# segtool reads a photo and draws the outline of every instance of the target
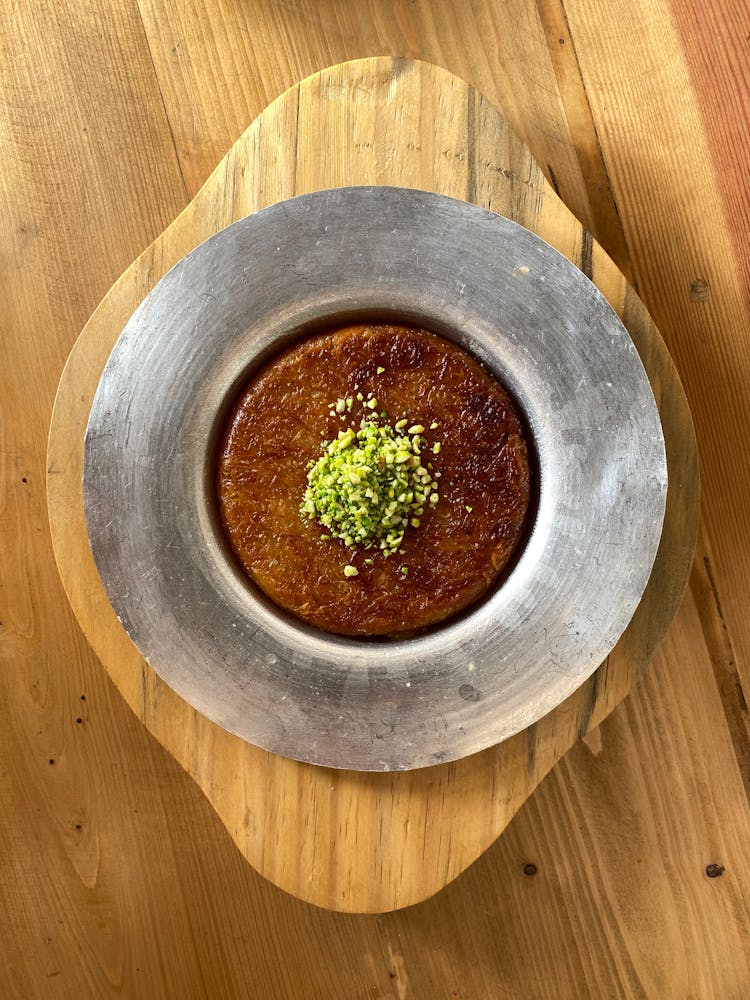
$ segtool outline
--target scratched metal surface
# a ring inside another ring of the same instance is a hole
[[[136,645],[161,678],[198,710],[230,732],[276,753],[328,766],[366,770],[410,769],[465,756],[501,741],[535,722],[572,693],[600,664],[625,629],[645,588],[661,535],[667,480],[664,445],[658,413],[645,372],[626,330],[596,288],[565,258],[519,225],[472,205],[423,192],[394,188],[349,188],[307,195],[272,207],[230,226],[190,254],[157,285],[130,319],[110,356],[92,407],[85,445],[84,496],[90,543],[111,603]],[[523,553],[507,581],[470,614],[420,637],[376,644],[327,635],[285,616],[238,572],[218,530],[211,475],[215,431],[234,392],[251,370],[292,338],[335,321],[376,316],[418,323],[456,340],[493,370],[512,392],[530,424],[538,459],[539,491],[536,518]]]

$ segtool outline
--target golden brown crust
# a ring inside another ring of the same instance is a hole
[[[217,485],[222,522],[233,550],[247,573],[271,599],[302,619],[327,631],[348,635],[383,635],[412,631],[441,621],[474,603],[498,579],[523,534],[530,498],[529,458],[521,422],[505,390],[476,361],[452,343],[425,331],[395,326],[354,326],[308,339],[274,359],[241,393],[220,444]],[[340,540],[319,538],[326,529],[298,512],[305,489],[308,462],[319,458],[321,442],[360,420],[357,412],[345,422],[329,414],[330,401],[356,394],[355,385],[365,396],[372,391],[392,424],[405,417],[410,424],[438,422],[438,428],[424,432],[428,443],[441,442],[440,454],[429,458],[440,475],[438,506],[426,510],[419,528],[407,530],[400,553],[386,558],[376,549],[347,548]],[[342,574],[345,564],[356,565],[360,575],[349,579]]]

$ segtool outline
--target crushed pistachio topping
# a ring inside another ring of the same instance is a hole
[[[407,527],[419,528],[427,504],[433,509],[439,498],[435,476],[421,461],[420,454],[424,444],[422,424],[414,424],[404,431],[408,421],[402,418],[393,426],[380,422],[387,417],[376,412],[377,400],[371,396],[365,402],[361,393],[357,396],[365,411],[358,429],[350,427],[340,431],[335,439],[322,442],[320,458],[309,464],[308,483],[299,509],[302,516],[316,519],[331,537],[341,540],[346,546],[378,547],[386,558],[398,550]],[[351,412],[351,398],[330,404],[334,413]],[[344,568],[344,575],[350,577],[358,575],[356,567],[349,565]]]

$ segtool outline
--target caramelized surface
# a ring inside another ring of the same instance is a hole
[[[381,325],[350,327],[310,338],[277,357],[245,387],[228,421],[220,447],[217,484],[222,522],[231,546],[246,572],[272,600],[307,622],[331,632],[349,635],[398,634],[437,623],[472,604],[488,590],[507,564],[522,535],[530,499],[529,459],[521,423],[505,390],[478,363],[454,344],[426,331]],[[378,549],[347,548],[339,539],[320,540],[327,530],[298,512],[305,489],[308,462],[318,459],[322,443],[350,425],[358,429],[361,412],[357,406],[344,422],[329,413],[332,400],[373,391],[391,426],[401,419],[423,424],[428,445],[441,442],[439,455],[422,454],[440,474],[438,506],[426,509],[419,528],[408,528],[400,552],[386,559]],[[342,572],[347,563],[356,566],[360,575],[348,579]]]

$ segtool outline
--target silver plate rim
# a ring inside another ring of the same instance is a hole
[[[88,534],[98,570],[117,616],[154,671],[193,707],[227,730],[274,753],[321,765],[360,770],[404,770],[453,760],[492,746],[532,724],[574,692],[602,662],[626,627],[646,587],[661,535],[667,486],[666,457],[658,412],[643,365],[624,326],[596,287],[567,259],[519,224],[474,205],[412,188],[356,187],[317,192],[271,206],[224,229],[179,262],[149,293],[128,322],[109,357],[92,406],[85,439],[83,491]],[[471,613],[423,637],[382,644],[325,635],[293,621],[252,590],[227,554],[217,528],[208,472],[216,418],[248,371],[288,339],[339,318],[370,315],[417,322],[456,340],[496,372],[524,410],[535,440],[541,484],[536,522],[523,553],[506,583]]]

